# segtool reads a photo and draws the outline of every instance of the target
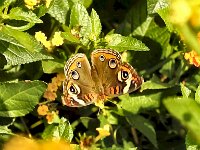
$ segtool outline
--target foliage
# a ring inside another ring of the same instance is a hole
[[[61,141],[60,148],[67,147],[73,149],[138,149],[198,149],[200,144],[199,130],[200,102],[200,75],[199,71],[200,63],[200,19],[200,2],[193,0],[176,0],[172,1],[162,0],[108,0],[50,0],[42,1],[26,0],[22,1],[16,0],[2,0],[0,4],[0,116],[0,150],[6,142],[5,150],[13,149],[16,141],[28,143],[27,149],[33,146],[43,145],[47,149],[54,149],[47,146],[46,141],[57,147],[56,143],[52,143],[48,140]],[[107,101],[101,109],[94,105],[77,108],[69,108],[61,103],[62,89],[62,83],[65,79],[63,68],[68,58],[77,53],[85,53],[89,58],[91,52],[98,48],[115,49],[121,53],[123,60],[127,61],[143,76],[145,81],[140,89],[134,93],[123,95]],[[17,140],[10,139],[15,135]],[[26,137],[18,137],[19,133]],[[42,138],[44,143],[38,142]]]

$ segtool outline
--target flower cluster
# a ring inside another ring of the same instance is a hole
[[[193,50],[193,51],[188,52],[184,54],[184,58],[189,61],[189,63],[197,67],[200,67],[200,57],[197,53],[197,52]]]
[[[200,57],[196,51],[192,50],[193,51],[187,52],[184,54],[184,58],[189,61],[189,63],[197,67],[200,67]],[[200,45],[200,31],[197,35],[197,40]]]
[[[43,96],[43,97],[47,99],[48,101],[43,104],[39,105],[39,106],[37,110],[38,114],[41,116],[45,116],[48,123],[50,124],[54,122],[54,121],[58,116],[58,112],[53,106],[50,110],[49,108],[50,104],[49,105],[46,103],[54,101],[56,99],[57,95],[56,93],[58,89],[58,87],[60,87],[65,78],[64,74],[62,73],[59,74],[57,74],[57,76],[52,78],[52,82],[48,84],[47,88]]]
[[[57,94],[56,93],[59,86],[61,86],[62,83],[65,79],[65,77],[63,73],[59,73],[61,74],[57,74],[57,76],[52,78],[52,82],[48,84],[47,90],[45,92],[43,97],[50,101],[54,101],[57,97]]]
[[[171,0],[171,13],[170,18],[173,23],[179,25],[181,25],[187,22],[194,26],[200,26],[200,1],[192,0]]]
[[[55,46],[59,46],[63,44],[64,42],[64,40],[61,36],[61,32],[59,31],[54,33],[54,35],[52,39],[51,40],[47,40],[47,38],[43,32],[39,31],[40,32],[36,32],[35,35],[36,40],[42,43],[47,50],[48,52],[52,52],[53,47]]]
[[[37,111],[40,116],[45,116],[46,119],[48,124],[52,124],[55,120],[55,123],[57,118],[58,118],[58,110],[51,109],[53,110],[49,109],[48,105],[44,104],[41,105],[40,104],[37,110]]]
[[[32,10],[36,7],[43,2],[44,2],[46,7],[48,8],[49,7],[52,0],[24,0],[25,5],[27,8]]]

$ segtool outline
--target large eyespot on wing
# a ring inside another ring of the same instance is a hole
[[[96,100],[95,87],[95,83],[92,78],[91,73],[91,68],[88,60],[85,54],[77,54],[68,60],[65,66],[64,70],[66,78],[65,82],[63,82],[63,95],[62,100],[64,105],[66,105],[70,107],[80,107],[88,105],[92,103]],[[92,95],[93,96],[88,96],[88,95]]]
[[[119,52],[109,49],[97,49],[92,52],[91,57],[92,66],[96,72],[97,73],[97,77],[96,77],[99,82],[104,89],[108,87],[114,82],[116,82],[116,78],[115,78],[118,68],[122,62],[121,60],[121,56],[119,53]]]
[[[141,86],[143,82],[143,78],[139,76],[135,70],[131,65],[127,63],[123,63],[120,67],[120,69],[119,69],[117,77],[118,77],[118,81],[123,85],[123,94],[132,92],[136,90]]]

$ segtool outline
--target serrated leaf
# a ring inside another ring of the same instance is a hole
[[[13,135],[12,131],[10,129],[9,130],[7,126],[0,126],[0,132],[1,136],[3,134],[8,134]]]
[[[101,32],[102,28],[100,20],[98,15],[94,9],[93,8],[91,14],[91,18],[92,32],[90,36],[90,39],[93,39],[93,41],[97,40],[97,39],[99,36]]]
[[[5,117],[16,117],[23,116],[27,114],[32,111],[36,104],[37,105],[39,101],[39,100],[43,94],[46,88],[46,84],[44,82],[38,81],[32,81],[22,82],[23,81],[16,83],[0,83],[0,116]]]
[[[155,132],[154,128],[150,122],[148,120],[141,116],[137,115],[128,115],[128,113],[126,117],[128,121],[134,128],[135,128],[140,131],[143,135],[147,137],[150,142],[157,148],[156,132]]]
[[[68,10],[69,12],[69,7],[68,0],[54,0],[50,7],[48,11],[49,14],[61,23],[64,24],[65,24],[67,16]]]
[[[106,35],[105,40],[107,42],[107,46],[106,47],[114,49],[120,51],[120,52],[126,50],[143,51],[148,51],[149,49],[149,48],[145,46],[145,44],[135,38],[131,37],[126,37],[119,34],[108,34],[110,35]]]
[[[42,47],[34,38],[26,33],[9,28],[4,26],[0,32],[0,53],[2,53],[5,57],[7,61],[7,64],[12,65],[16,65],[28,63],[45,59],[53,59],[53,57],[38,51],[42,51],[43,48]]]
[[[70,20],[70,27],[75,29],[80,28],[80,32],[78,31],[80,34],[81,39],[80,40],[82,41],[83,45],[87,45],[87,44],[89,41],[89,37],[91,33],[91,27],[92,27],[90,18],[86,9],[82,4],[77,3],[77,4],[74,5],[71,11]]]
[[[195,96],[195,101],[200,104],[200,85],[199,85],[196,91]]]
[[[22,48],[19,47],[12,44],[11,44],[7,47],[3,47],[1,46],[5,46],[7,43],[0,41],[0,46],[1,50],[3,50],[7,50],[3,52],[1,51],[0,52],[1,53],[5,56],[8,65],[17,65],[24,64],[37,61],[45,59],[52,59],[53,57],[37,52],[31,52],[26,49]]]
[[[47,74],[56,73],[63,71],[64,66],[64,62],[63,61],[58,59],[53,59],[55,60],[46,60],[42,61],[42,66],[44,73],[49,73]]]
[[[71,141],[73,137],[73,133],[72,128],[67,119],[63,118],[61,118],[59,124],[52,124],[47,126],[44,131],[42,135],[43,139],[54,139],[59,140],[57,139],[61,140],[59,139],[65,140],[69,142]]]
[[[157,95],[155,94],[156,95],[152,95],[152,97],[144,96],[132,96],[132,97],[127,95],[119,96],[119,99],[122,100],[120,104],[122,108],[123,109],[127,111],[132,113],[133,114],[137,114],[141,109],[145,109],[146,107],[146,109],[155,108],[159,106],[159,100],[153,97],[155,96]]]
[[[191,90],[189,89],[181,83],[180,86],[181,84],[181,91],[184,98],[188,98],[191,93]]]
[[[197,143],[200,144],[200,135],[199,137],[200,130],[199,125],[200,127],[200,122],[199,118],[200,114],[200,108],[199,104],[194,101],[193,99],[187,98],[173,97],[175,98],[168,98],[164,100],[164,104],[168,111],[175,117],[185,126],[189,129],[194,140],[196,140]]]
[[[19,7],[15,7],[11,9],[9,14],[8,15],[8,19],[12,20],[12,19],[16,20],[20,20],[29,22],[30,23],[35,23],[33,24],[38,23],[42,23],[44,22],[35,15],[37,14],[35,14],[31,11],[27,11],[21,10],[23,9]]]
[[[0,33],[0,40],[8,42],[11,44],[15,45],[22,48],[26,48],[28,50],[32,52],[37,52],[42,51],[43,48],[42,47],[36,39],[32,36],[25,32],[20,31],[13,29],[12,29],[9,27],[3,26],[0,31],[1,35]]]

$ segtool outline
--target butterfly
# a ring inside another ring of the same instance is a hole
[[[80,107],[88,105],[93,103],[99,100],[105,101],[107,99],[112,97],[116,97],[123,94],[132,92],[136,90],[141,86],[143,82],[143,78],[139,76],[132,66],[126,62],[122,62],[121,55],[117,51],[109,49],[96,49],[91,54],[91,66],[85,54],[79,53],[70,58],[66,63],[64,68],[64,72],[66,77],[65,81],[63,83],[63,93],[62,100],[63,104],[72,107]]]

